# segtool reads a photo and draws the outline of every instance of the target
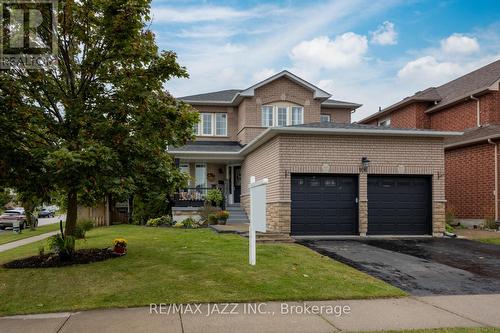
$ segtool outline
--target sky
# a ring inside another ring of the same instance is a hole
[[[151,28],[161,49],[176,51],[179,63],[187,68],[190,78],[170,80],[165,88],[176,97],[227,89],[244,89],[282,70],[286,69],[330,93],[334,99],[364,104],[353,115],[353,121],[359,120],[407,96],[431,86],[438,86],[500,58],[500,0],[429,1],[366,0],[324,1],[201,1],[153,0]]]

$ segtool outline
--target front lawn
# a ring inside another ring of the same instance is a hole
[[[483,243],[493,244],[500,245],[500,237],[498,238],[490,238],[480,239],[479,241]]]
[[[0,245],[14,241],[39,235],[45,233],[53,231],[59,230],[59,222],[54,224],[46,225],[36,228],[36,230],[32,231],[28,227],[19,234],[15,233],[10,230],[5,231],[0,233]]]
[[[369,332],[372,333],[500,333],[500,328],[495,328],[483,327],[481,328],[449,328],[427,329],[408,330],[392,331],[385,331]]]
[[[125,237],[129,243],[127,256],[91,264],[59,268],[29,269],[19,270],[0,268],[0,314],[4,315],[111,307],[143,306],[152,303],[238,302],[282,300],[309,300],[350,299],[404,296],[404,292],[383,282],[297,244],[266,244],[257,246],[257,267],[247,265],[248,241],[238,235],[220,235],[206,229],[190,230],[167,228],[150,228],[126,225],[94,229],[88,233],[88,239],[77,243],[77,248],[99,247],[103,248],[109,246],[115,237]],[[0,263],[30,255],[36,255],[41,242],[0,253]]]

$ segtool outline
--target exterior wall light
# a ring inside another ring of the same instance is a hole
[[[361,165],[360,170],[364,172],[367,172],[368,170],[369,165],[370,161],[367,157],[362,157],[361,160]]]

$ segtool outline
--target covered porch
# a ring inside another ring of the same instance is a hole
[[[174,220],[181,220],[188,217],[199,218],[198,213],[199,207],[203,206],[208,191],[216,188],[221,190],[223,197],[222,209],[229,210],[230,216],[226,223],[247,223],[248,219],[246,214],[240,206],[241,186],[241,166],[244,158],[239,154],[242,147],[237,141],[195,141],[178,148],[168,149],[174,157],[175,163],[179,170],[189,175],[189,182],[186,188],[181,188],[173,195],[173,212]]]
[[[179,159],[176,163],[181,171],[189,175],[190,178],[187,187],[179,189],[174,195],[173,199],[174,203],[174,207],[202,207],[208,191],[212,189],[220,189],[224,198],[222,208],[229,205],[236,205],[240,203],[241,187],[241,161],[215,161],[199,160],[195,161],[183,159]]]

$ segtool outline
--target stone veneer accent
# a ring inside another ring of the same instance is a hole
[[[434,236],[442,235],[445,223],[444,160],[443,140],[438,138],[383,137],[373,136],[341,136],[287,135],[283,134],[272,139],[247,156],[242,165],[242,205],[249,215],[248,181],[250,176],[254,176],[258,179],[269,178],[267,193],[268,230],[274,232],[290,233],[291,221],[291,174],[298,173],[353,174],[359,175],[359,232],[362,236],[366,235],[368,224],[367,178],[370,174],[405,175],[432,175],[433,216],[432,221]],[[371,161],[368,173],[360,172],[359,167],[362,156],[367,156]]]

